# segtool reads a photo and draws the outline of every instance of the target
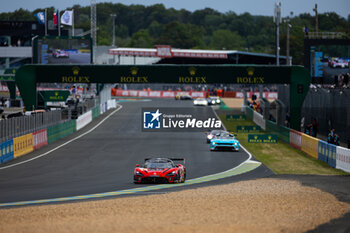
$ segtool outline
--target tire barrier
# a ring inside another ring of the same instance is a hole
[[[290,141],[290,145],[297,149],[301,150],[301,137],[302,133],[292,129],[290,129],[289,135],[290,133],[289,139]]]
[[[336,168],[339,169],[343,170],[350,173],[350,149],[348,149],[341,147],[337,146],[336,149]]]
[[[13,139],[14,154],[14,158],[17,158],[23,155],[31,152],[34,150],[33,145],[33,137],[32,133],[17,137]]]
[[[6,141],[2,143],[0,143],[0,164],[11,160],[14,159],[14,152],[13,139]]]
[[[76,130],[79,130],[84,127],[92,121],[92,111],[89,111],[80,116],[78,118],[76,121]]]
[[[47,130],[45,129],[41,130],[40,130],[33,133],[33,146],[34,150],[39,149],[39,148],[48,144],[47,139]]]
[[[318,144],[318,159],[327,163],[331,166],[335,168],[336,166],[336,154],[337,146],[330,144],[321,140],[320,140]]]

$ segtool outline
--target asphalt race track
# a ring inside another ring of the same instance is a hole
[[[205,140],[205,134],[201,132],[141,132],[141,107],[192,107],[192,101],[158,100],[153,100],[148,102],[126,102],[120,103],[123,107],[90,133],[64,146],[41,158],[11,168],[0,170],[0,203],[25,201],[91,194],[142,187],[147,185],[134,185],[133,180],[133,171],[135,164],[140,163],[147,157],[182,157],[186,159],[187,179],[191,179],[225,171],[237,166],[250,157],[242,149],[238,152],[225,151],[221,152],[211,152]],[[1,166],[2,167],[22,161],[45,152],[80,134],[80,130],[66,139],[49,145],[19,159]],[[208,115],[212,116],[213,110],[209,107],[199,107],[205,108]],[[252,172],[245,174],[252,179]],[[82,132],[88,130],[83,128]]]

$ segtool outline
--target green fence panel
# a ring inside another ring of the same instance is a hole
[[[47,128],[47,133],[48,143],[51,143],[62,138],[67,136],[72,133],[76,131],[76,121],[74,120],[70,120],[72,121],[69,121],[52,126]]]
[[[95,107],[92,109],[92,120],[93,120],[100,115],[100,106],[99,105]]]
[[[247,106],[246,108],[246,112],[247,118],[250,118],[248,119],[253,120],[254,110],[251,108]]]
[[[286,127],[277,125],[276,123],[268,120],[266,120],[266,131],[271,132],[277,134],[279,139],[285,141],[283,142],[289,143],[290,129]]]

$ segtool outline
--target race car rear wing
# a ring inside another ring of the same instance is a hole
[[[169,158],[170,160],[175,161],[182,161],[184,165],[185,163],[185,158]]]
[[[182,161],[183,164],[185,164],[185,158],[166,158],[175,162],[176,161]],[[144,162],[145,161],[146,163],[147,160],[154,159],[152,158],[145,158]]]

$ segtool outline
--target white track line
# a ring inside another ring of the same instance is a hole
[[[0,170],[2,170],[13,167],[30,162],[37,159],[49,154],[70,143],[90,133],[94,130],[99,126],[111,116],[115,113],[121,109],[122,109],[122,105],[117,104],[118,107],[119,105],[119,108],[115,110],[107,116],[100,122],[95,126],[88,131],[66,142],[49,151],[37,156],[27,160],[10,165],[2,167],[0,167]]]
[[[249,158],[245,161],[241,163],[241,164],[236,167],[238,167],[247,162],[250,162],[251,158],[253,157],[251,153],[240,143],[240,147],[249,155]],[[212,110],[217,118],[218,119],[222,122],[221,120],[213,108],[211,107]],[[227,131],[227,129],[223,123],[222,124],[222,125],[225,131]]]

